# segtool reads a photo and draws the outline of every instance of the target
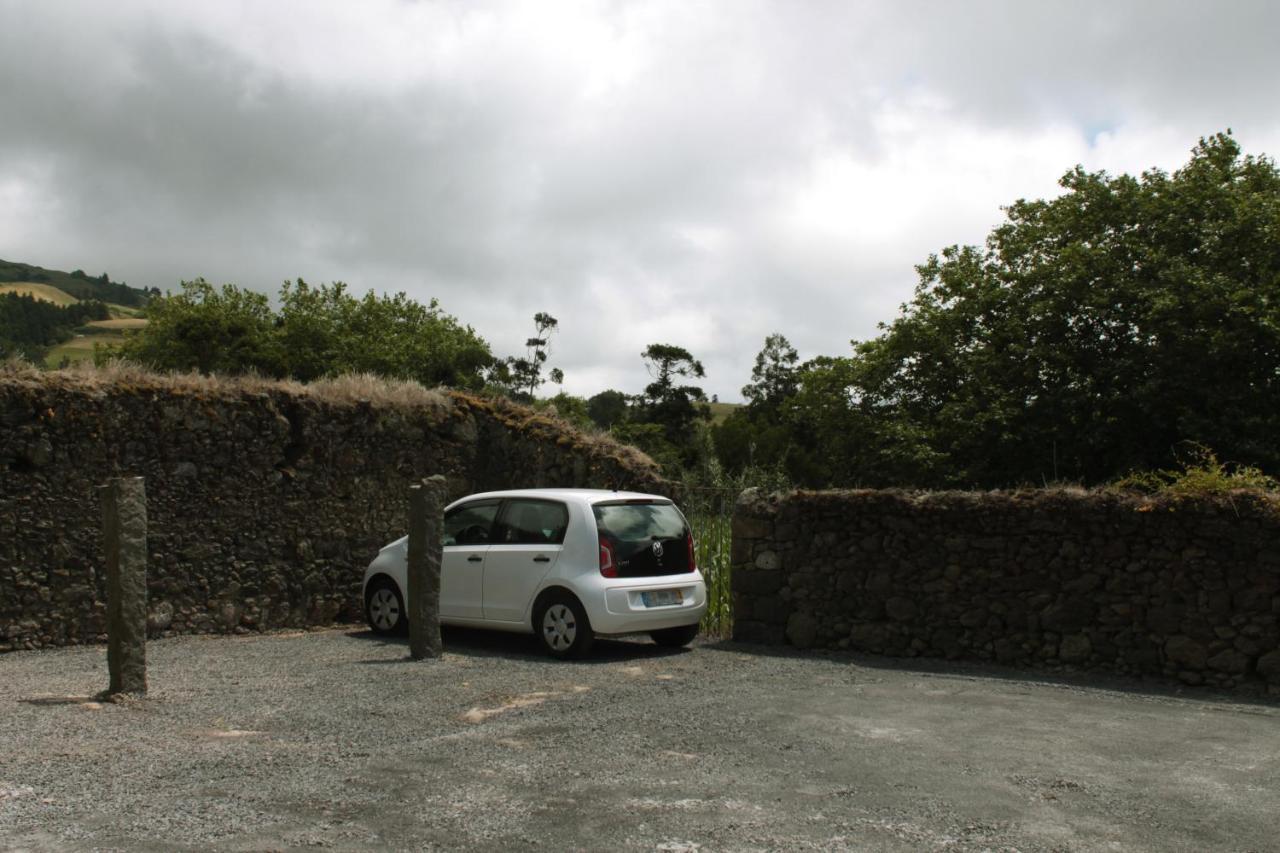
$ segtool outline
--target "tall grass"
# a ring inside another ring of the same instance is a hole
[[[732,508],[736,495],[726,490],[699,490],[692,495],[686,495],[684,499],[684,511],[693,529],[696,563],[707,584],[708,607],[701,623],[702,633],[726,639],[732,632],[731,570],[730,563]]]
[[[733,621],[731,564],[732,522],[734,503],[745,488],[758,487],[770,492],[789,489],[791,485],[787,477],[779,470],[750,468],[736,475],[726,474],[710,454],[710,462],[697,471],[687,473],[681,492],[681,506],[693,529],[696,562],[707,583],[708,607],[701,624],[702,633],[723,639],[731,636]]]

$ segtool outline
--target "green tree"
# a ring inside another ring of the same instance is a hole
[[[598,426],[604,429],[609,429],[615,425],[625,421],[628,413],[628,396],[619,390],[607,389],[587,399],[587,412],[592,421]]]
[[[795,394],[798,386],[797,372],[798,354],[786,337],[778,332],[767,336],[763,349],[757,354],[752,373],[752,382],[742,388],[742,393],[749,406],[758,410],[773,412],[789,397]]]
[[[1136,177],[1073,169],[1062,178],[1063,194],[1051,200],[1016,201],[982,248],[951,246],[921,265],[915,296],[877,338],[857,344],[846,377],[820,405],[807,379],[800,396],[857,423],[847,443],[872,442],[870,451],[850,451],[852,472],[870,480],[905,475],[891,463],[904,442],[928,449],[926,465],[901,484],[995,486],[1060,479],[1100,482],[1132,469],[1169,468],[1180,441],[1198,441],[1234,461],[1277,472],[1280,465],[1280,220],[1280,173],[1268,157],[1244,156],[1230,134],[1218,134],[1197,144],[1187,165],[1171,174],[1155,169]]]
[[[941,482],[950,462],[945,453],[935,449],[928,434],[863,389],[874,382],[867,372],[875,366],[857,358],[818,357],[804,364],[797,375],[797,392],[782,405],[776,420],[785,432],[785,469],[795,481],[812,486],[834,485],[876,487],[935,484]]]
[[[362,372],[460,388],[480,388],[484,371],[494,362],[488,346],[473,330],[442,311],[435,299],[425,306],[400,293],[381,297],[371,291],[357,299],[342,282],[314,287],[301,280],[281,286],[279,313],[272,310],[266,296],[229,285],[217,288],[200,279],[182,284],[182,292],[148,302],[148,326],[126,340],[122,355],[160,369],[194,369],[204,372],[239,373],[254,370],[266,375],[310,381],[325,375]]]
[[[859,393],[867,365],[853,358],[819,357],[791,369],[787,350],[772,335],[756,364],[786,365],[789,369],[774,386],[788,389],[780,394],[756,393],[749,404],[737,410],[712,430],[717,458],[731,476],[754,470],[778,472],[797,484],[815,487],[832,485],[880,486],[931,481],[941,461],[912,426]]]
[[[639,420],[628,420],[615,425],[610,431],[611,435],[620,442],[639,448],[661,465],[671,477],[680,477],[687,465],[685,455],[678,446],[669,439],[663,425]],[[687,439],[691,442],[693,437],[692,432]]]
[[[775,333],[768,336],[761,351],[757,354],[752,374],[752,382],[741,389],[748,405],[736,409],[711,429],[711,436],[718,460],[730,475],[735,475],[762,462],[773,466],[785,465],[793,442],[793,427],[782,419],[782,407],[798,390],[798,355],[783,334]]]
[[[558,320],[547,312],[539,312],[534,315],[535,334],[525,341],[526,353],[524,357],[509,357],[490,374],[490,382],[505,389],[510,397],[527,402],[534,399],[538,387],[546,382],[541,373],[550,356],[550,336],[558,327]],[[558,368],[553,368],[550,373],[551,380],[557,384],[563,383],[563,372]]]
[[[560,392],[539,405],[544,405],[555,412],[559,417],[584,430],[589,429],[594,425],[588,413],[588,404],[585,399],[564,392]]]
[[[492,363],[491,352],[470,327],[465,327],[441,310],[436,299],[424,306],[402,293],[381,296],[370,291],[360,298],[353,297],[342,282],[312,288],[300,279],[294,284],[285,283],[280,294],[281,308],[279,330],[289,375],[308,380],[327,374],[361,372],[416,380],[424,384],[468,388],[479,388],[481,372]]]
[[[680,380],[706,377],[703,366],[688,350],[672,344],[652,343],[641,354],[653,381],[647,385],[632,411],[632,422],[657,425],[666,444],[675,449],[681,463],[687,467],[696,462],[697,452],[694,430],[695,424],[708,420],[710,415],[706,404],[706,396],[701,387],[684,383]],[[665,453],[665,448],[653,449],[644,447],[652,453]]]
[[[266,295],[242,289],[230,284],[217,288],[200,278],[181,283],[181,293],[150,301],[147,310],[148,325],[127,338],[117,354],[160,370],[197,370],[203,373],[242,373],[252,370],[275,377],[287,375],[275,332],[276,319]]]

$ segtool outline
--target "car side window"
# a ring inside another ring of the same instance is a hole
[[[499,527],[499,542],[503,544],[534,544],[543,545],[563,543],[568,523],[568,512],[563,504],[552,501],[525,499],[513,499],[506,502]]]
[[[483,501],[470,503],[454,508],[444,515],[444,526],[443,545],[490,545],[495,520],[499,506],[499,501]]]

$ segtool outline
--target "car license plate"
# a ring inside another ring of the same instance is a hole
[[[642,601],[645,607],[659,607],[664,606],[677,605],[682,603],[682,591],[678,589],[648,591],[642,592]]]

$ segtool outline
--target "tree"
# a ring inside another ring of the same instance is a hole
[[[533,400],[538,387],[547,381],[542,377],[542,370],[550,355],[550,335],[558,328],[558,320],[548,313],[540,312],[534,314],[535,334],[526,340],[526,355],[522,357],[508,357],[502,367],[490,377],[496,384],[507,387],[512,398],[528,401]],[[558,384],[563,383],[563,372],[558,368],[553,368],[550,373],[551,380]]]
[[[749,404],[736,410],[711,431],[718,460],[732,476],[754,469],[780,473],[793,482],[811,487],[872,485],[879,486],[930,481],[940,460],[905,423],[854,394],[863,383],[864,364],[852,358],[818,357],[790,370],[790,358],[771,358],[768,353],[783,354],[789,350],[771,336],[756,364],[787,363],[783,393],[757,394]]]
[[[585,399],[564,392],[560,392],[543,403],[538,403],[554,411],[559,417],[581,429],[589,429],[594,425],[588,413],[588,405]]]
[[[798,386],[797,369],[798,355],[785,336],[778,332],[767,336],[763,349],[757,354],[752,374],[752,382],[741,389],[750,407],[766,411],[776,411],[785,399],[795,394]]]
[[[930,444],[930,435],[861,390],[874,381],[866,373],[873,366],[856,358],[819,357],[803,364],[797,374],[797,392],[783,403],[774,422],[782,426],[782,437],[764,434],[778,445],[785,441],[783,462],[787,472],[795,481],[812,486],[834,485],[876,487],[937,484],[943,481],[950,457]]]
[[[772,465],[785,464],[791,453],[792,429],[781,417],[783,404],[798,390],[798,354],[783,334],[773,333],[766,338],[762,350],[757,354],[752,374],[752,382],[741,389],[748,404],[733,411],[723,421],[712,428],[711,435],[720,464],[731,474],[737,474],[762,462]]]
[[[76,302],[65,306],[60,306],[25,293],[0,293],[0,357],[20,355],[34,362],[40,362],[45,358],[50,347],[73,338],[76,329],[89,321],[109,319],[109,311],[105,303],[96,300]]]
[[[219,289],[200,279],[182,284],[182,292],[148,302],[148,325],[126,341],[121,354],[159,369],[198,370],[202,372],[241,373],[252,370],[274,377],[290,377],[306,381],[340,373],[363,372],[451,387],[478,388],[493,358],[487,344],[472,330],[441,310],[435,299],[425,306],[400,293],[384,297],[371,292],[357,299],[342,282],[314,287],[301,280],[281,286],[279,313],[272,310],[266,296],[228,284]]]
[[[200,278],[181,283],[181,293],[150,301],[147,311],[148,325],[126,339],[118,354],[160,370],[197,370],[202,373],[243,373],[253,370],[269,376],[287,376],[275,331],[276,319],[266,295],[242,289],[230,284],[217,288]]]
[[[859,343],[837,387],[816,394],[812,376],[802,381],[796,405],[830,407],[849,431],[845,445],[872,443],[868,449],[846,454],[864,479],[912,476],[896,484],[994,486],[1065,479],[1096,483],[1134,469],[1170,467],[1179,442],[1194,440],[1229,458],[1274,473],[1280,466],[1280,239],[1280,173],[1269,158],[1245,156],[1229,133],[1200,140],[1187,164],[1171,175],[1155,169],[1136,177],[1073,169],[1060,180],[1065,192],[1055,199],[1015,202],[982,248],[951,246],[921,265],[915,296],[877,338]],[[909,454],[927,464],[908,475],[892,462],[905,441],[928,454]]]
[[[677,384],[678,379],[706,377],[701,361],[696,360],[688,350],[675,345],[655,343],[649,345],[641,354],[646,363],[646,367],[653,380],[645,389],[641,401],[650,422],[662,424],[671,433],[678,433],[697,417],[694,402],[705,402],[706,398],[701,387]]]
[[[587,412],[591,420],[598,426],[604,429],[608,429],[622,422],[626,419],[628,411],[628,402],[627,395],[620,391],[608,389],[587,399]]]
[[[679,383],[681,379],[705,377],[705,372],[701,362],[695,359],[689,351],[676,345],[655,343],[649,345],[641,354],[652,380],[638,400],[632,420],[659,426],[666,442],[679,451],[683,464],[692,464],[696,455],[693,428],[696,422],[710,419],[707,407],[696,404],[706,402],[706,397],[701,387]]]

